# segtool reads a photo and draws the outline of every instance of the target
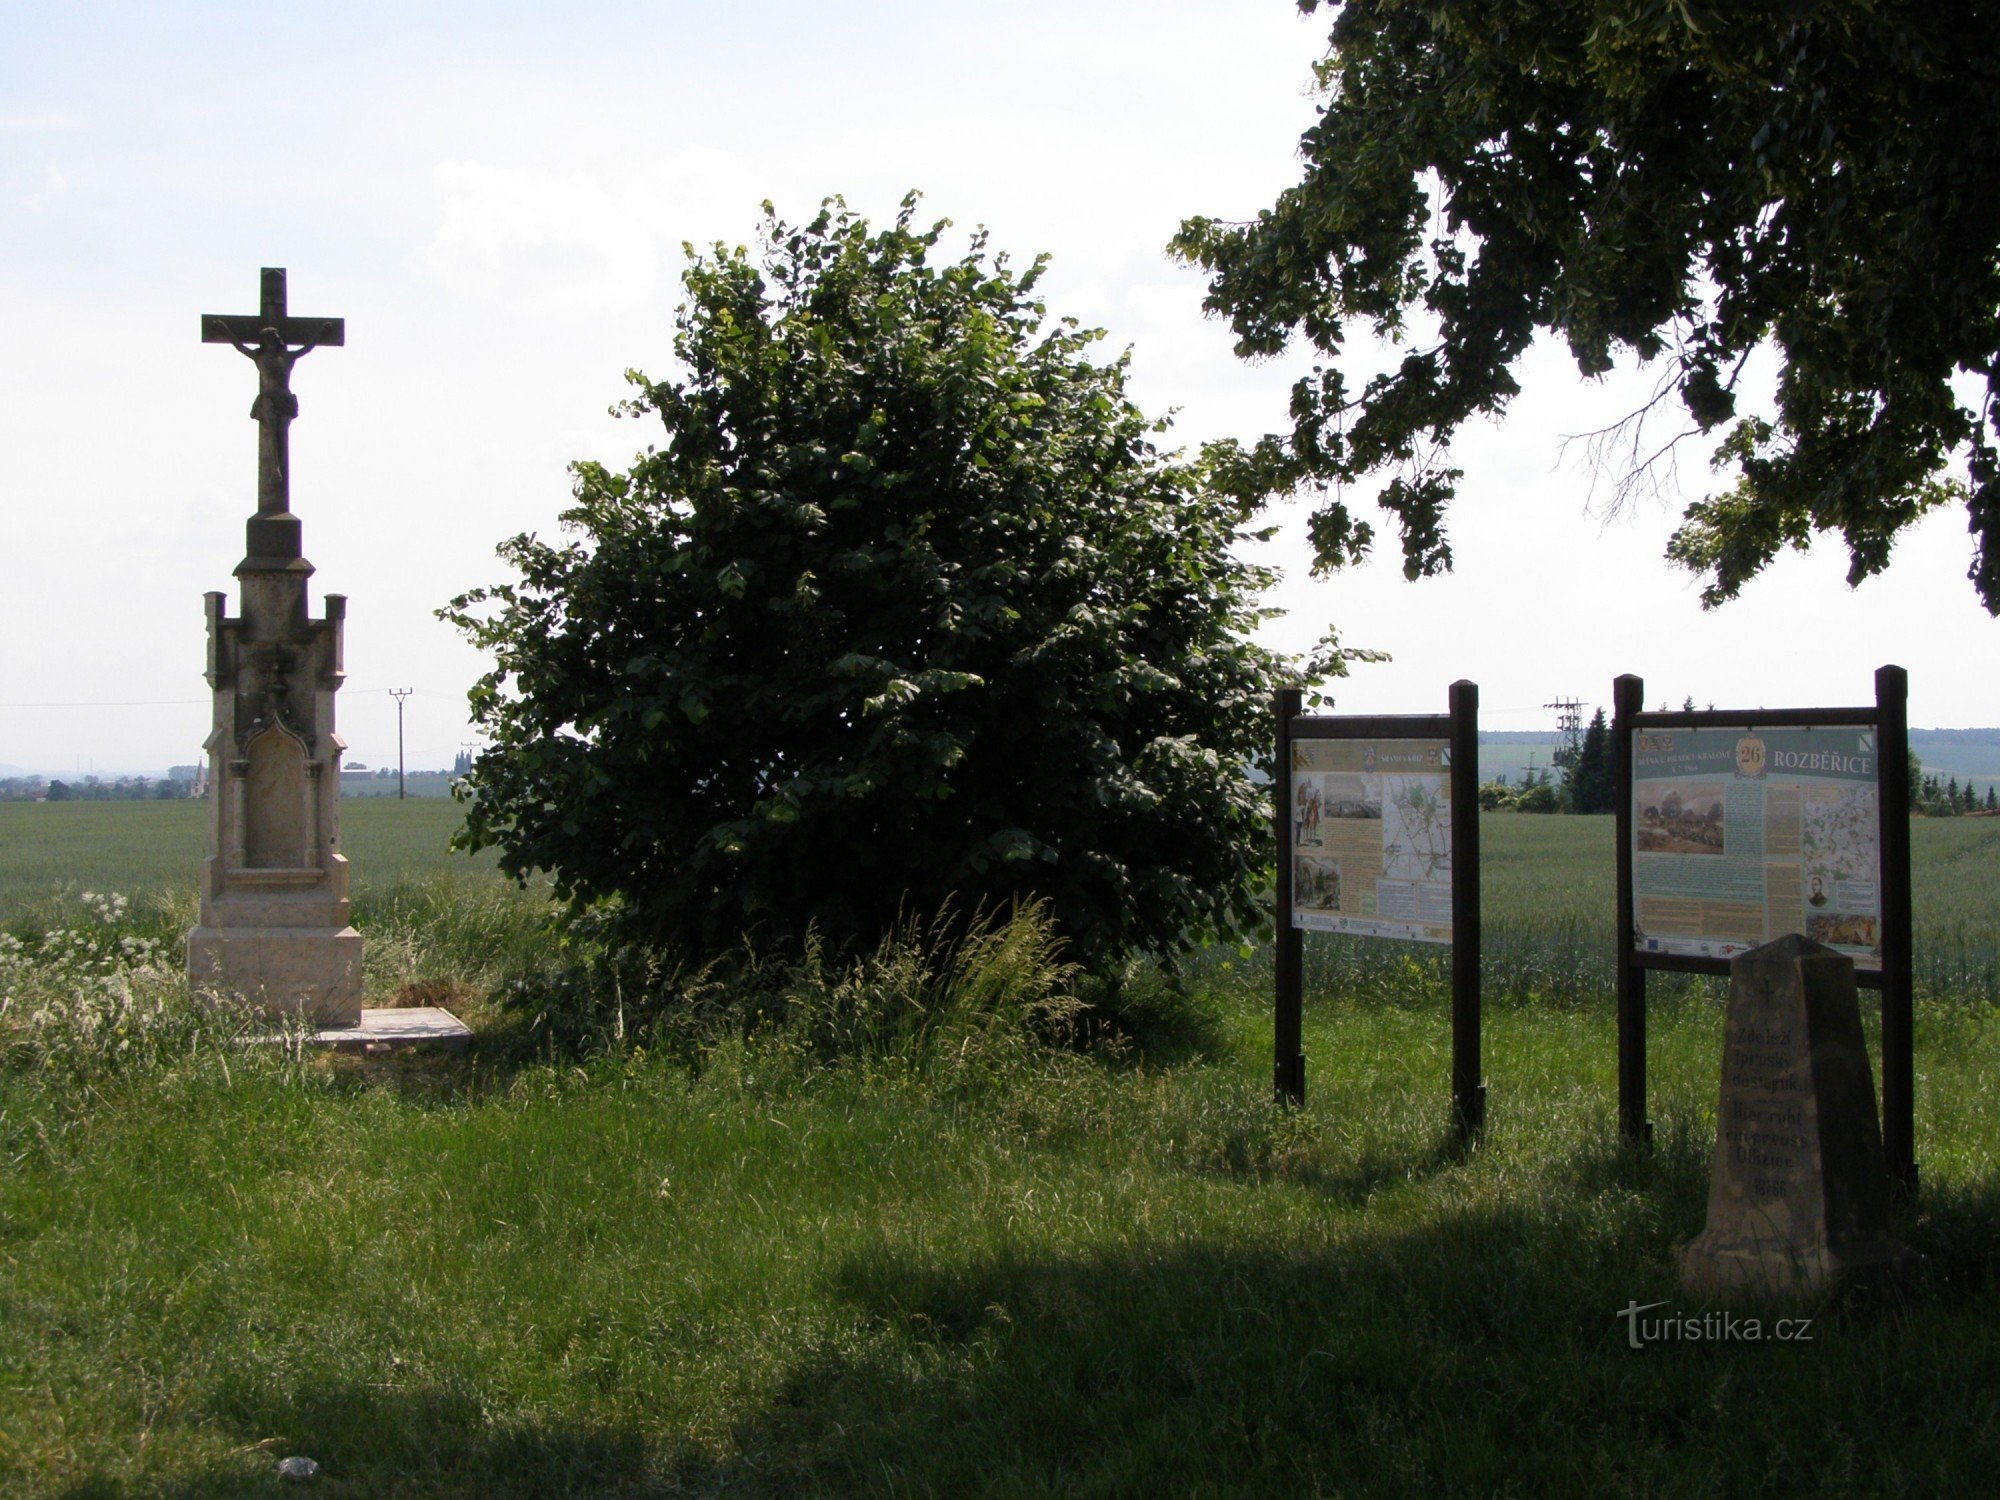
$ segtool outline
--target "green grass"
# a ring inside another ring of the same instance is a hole
[[[1494,999],[1486,1024],[1490,1132],[1471,1152],[1446,1135],[1447,1011],[1429,950],[1315,937],[1308,944],[1310,1101],[1296,1112],[1270,1104],[1268,955],[1211,954],[1194,971],[1201,1052],[1104,1057],[947,1045],[818,1059],[791,1030],[712,1036],[696,1068],[655,1052],[538,1061],[493,1024],[470,1059],[340,1063],[163,1039],[141,1060],[103,1048],[0,1066],[0,1495],[268,1495],[279,1456],[313,1456],[325,1495],[1979,1493],[2000,1445],[1999,1013],[1934,992],[1919,1011],[1917,1119],[1925,1187],[1901,1232],[1930,1258],[1928,1280],[1908,1304],[1819,1306],[1809,1342],[1627,1344],[1619,1311],[1635,1301],[1696,1313],[1675,1282],[1674,1247],[1701,1226],[1721,1016],[1706,986],[1663,988],[1651,1010],[1652,1157],[1625,1154],[1612,1136],[1614,1031],[1593,955],[1610,872],[1587,820],[1502,817],[1487,822],[1489,931],[1509,935],[1512,992]],[[479,1006],[502,979],[545,964],[531,896],[470,876],[387,882],[369,908],[371,987],[438,985]],[[2000,855],[1973,824],[1918,824],[1918,899],[1972,963],[2000,928]],[[176,895],[149,909],[168,932]]]
[[[205,853],[208,804],[199,800],[114,802],[0,803],[0,926],[43,909],[55,896],[89,890],[114,890],[136,900],[194,885]],[[398,799],[354,798],[341,803],[341,836],[356,887],[391,884],[401,878],[494,870],[497,857],[490,851],[474,857],[448,853],[446,843],[463,821],[463,807],[448,799]]]
[[[1611,818],[1488,813],[1481,816],[1488,999],[1563,1005],[1594,1004],[1610,994],[1613,981],[1613,839]],[[59,896],[113,889],[139,902],[190,893],[204,851],[206,804],[191,802],[0,804],[0,927],[50,923],[60,912]],[[2000,819],[1918,819],[1912,821],[1916,980],[1919,996],[2000,1003]],[[369,798],[342,803],[342,832],[360,913],[401,886],[440,874],[473,879],[497,867],[492,850],[473,857],[448,853],[445,844],[463,819],[458,803],[436,799],[398,801]],[[1408,985],[1435,983],[1442,972],[1443,952],[1360,941],[1314,945],[1319,989]]]
[[[0,1489],[12,1493],[262,1495],[280,1455],[316,1457],[325,1494],[978,1493],[1109,1494],[1975,1491],[2000,1437],[1994,1255],[1992,1024],[1982,1021],[1923,1055],[1924,1077],[1956,1102],[1926,1133],[1927,1208],[1905,1231],[1932,1258],[1932,1285],[1907,1309],[1819,1308],[1812,1343],[1626,1346],[1619,1308],[1658,1300],[1692,1313],[1673,1282],[1672,1248],[1696,1229],[1716,1026],[1705,1007],[1672,1007],[1655,1030],[1661,1151],[1650,1165],[1621,1156],[1605,1134],[1610,1030],[1600,1018],[1526,1012],[1493,1029],[1491,1139],[1461,1159],[1441,1135],[1441,1018],[1418,1009],[1322,1007],[1308,1041],[1323,1064],[1307,1109],[1288,1116],[1262,1103],[1262,1052],[1169,1072],[1070,1067],[957,1103],[888,1077],[836,1072],[808,1082],[749,1053],[718,1060],[699,1081],[654,1062],[544,1068],[455,1089],[238,1062],[233,1075],[172,1073],[110,1084],[94,1107],[7,1115],[0,1267]]]

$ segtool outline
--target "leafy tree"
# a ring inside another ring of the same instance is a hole
[[[1924,778],[1921,760],[1913,748],[1907,751],[1908,765],[1908,796],[1910,806],[1914,809],[1921,806],[1923,792]]]
[[[499,549],[521,579],[464,595],[440,612],[497,660],[471,694],[472,716],[491,741],[465,776],[465,847],[496,846],[509,875],[544,868],[573,907],[605,904],[636,936],[701,952],[726,950],[750,930],[787,943],[813,929],[835,949],[873,941],[907,912],[1043,897],[1079,959],[1092,965],[1256,926],[1269,842],[1268,794],[1247,773],[1268,751],[1276,658],[1248,640],[1268,574],[1237,559],[1244,510],[1215,486],[1208,461],[1158,453],[1152,423],[1125,398],[1126,358],[1092,359],[1097,332],[1048,318],[1034,294],[1046,257],[1017,272],[977,234],[961,260],[932,263],[945,225],[913,230],[914,194],[878,234],[834,199],[804,228],[784,224],[766,204],[760,256],[720,246],[690,262],[674,348],[684,375],[656,382],[634,372],[625,415],[658,417],[665,437],[623,473],[579,462],[562,543],[518,535]],[[1338,676],[1351,655],[1328,642],[1312,670]]]
[[[1585,731],[1576,765],[1567,781],[1566,790],[1571,810],[1580,813],[1599,813],[1615,811],[1616,802],[1616,770],[1613,738],[1604,709],[1598,708]]]
[[[2000,613],[2000,242],[1999,7],[1970,0],[1798,0],[1772,5],[1642,0],[1353,0],[1334,6],[1330,51],[1316,73],[1327,103],[1301,144],[1305,176],[1250,223],[1186,220],[1173,248],[1212,273],[1207,308],[1230,318],[1243,356],[1273,355],[1301,334],[1327,360],[1293,389],[1294,431],[1242,455],[1241,485],[1268,491],[1393,471],[1380,500],[1398,523],[1410,577],[1450,567],[1443,517],[1459,476],[1442,454],[1467,418],[1500,412],[1519,389],[1514,369],[1538,333],[1562,337],[1583,374],[1606,373],[1621,350],[1664,363],[1661,396],[1673,391],[1732,479],[1688,509],[1668,556],[1707,578],[1705,604],[1730,599],[1783,548],[1839,530],[1855,583],[1885,567],[1895,536],[1927,510],[1963,502],[1975,540],[1970,576],[1988,612]],[[1334,362],[1357,323],[1407,342],[1401,362],[1355,390]],[[1311,519],[1319,564],[1333,567],[1365,553],[1373,537],[1336,494]],[[1751,354],[1774,349],[1780,367],[1774,410],[1739,412],[1738,380]],[[1657,400],[1608,438],[1634,455],[1620,493],[1646,478],[1644,419]]]
[[[56,780],[49,783],[45,797],[45,801],[61,801],[74,800],[74,794],[72,788],[66,783],[60,780]]]
[[[1561,809],[1561,798],[1556,788],[1545,778],[1525,787],[1513,800],[1515,810],[1534,813],[1555,813]]]

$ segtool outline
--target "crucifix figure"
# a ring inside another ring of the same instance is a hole
[[[289,317],[286,310],[286,271],[282,268],[263,268],[259,313],[252,315],[204,315],[201,324],[202,340],[207,343],[229,343],[259,367],[259,394],[249,414],[260,424],[257,516],[264,518],[289,515],[288,462],[288,428],[299,407],[288,383],[295,361],[317,346],[339,347],[344,344],[344,319]]]

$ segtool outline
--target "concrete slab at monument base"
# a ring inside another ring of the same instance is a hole
[[[221,996],[235,997],[272,1016],[309,1018],[322,1027],[357,1027],[362,1021],[362,936],[352,927],[215,927],[200,925],[191,930],[188,940],[188,972],[194,988]]]
[[[1692,1295],[1722,1298],[1785,1299],[1810,1297],[1826,1291],[1858,1287],[1890,1292],[1907,1285],[1920,1272],[1924,1258],[1894,1239],[1803,1249],[1783,1243],[1764,1244],[1732,1242],[1705,1233],[1684,1244],[1679,1255],[1682,1286]]]
[[[306,1045],[352,1053],[377,1054],[423,1045],[440,1051],[461,1052],[468,1048],[473,1034],[468,1027],[448,1011],[437,1007],[365,1008],[357,1025],[324,1028],[303,1038]],[[256,1038],[259,1043],[278,1043],[289,1039],[281,1035]]]

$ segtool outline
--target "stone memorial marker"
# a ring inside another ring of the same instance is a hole
[[[314,569],[302,556],[300,522],[289,510],[288,428],[299,407],[288,385],[292,367],[310,350],[344,343],[343,320],[290,317],[286,309],[285,270],[266,268],[258,314],[202,318],[202,341],[229,343],[258,366],[259,393],[250,414],[259,424],[258,504],[246,527],[246,556],[234,571],[241,584],[241,615],[228,618],[224,592],[207,593],[208,644],[206,674],[213,696],[213,730],[205,744],[211,768],[207,853],[200,886],[200,920],[188,937],[188,973],[197,989],[249,1002],[271,1013],[349,1029],[362,1023],[361,936],[349,923],[346,858],[339,852],[339,768],[345,745],[334,731],[334,700],[343,678],[344,595],[327,594],[325,618],[309,618],[306,584]]]
[[[1791,934],[1733,959],[1706,1229],[1681,1249],[1682,1284],[1697,1294],[1805,1295],[1855,1281],[1895,1281],[1914,1270],[1921,1259],[1889,1235],[1890,1190],[1851,958],[1800,936]]]

